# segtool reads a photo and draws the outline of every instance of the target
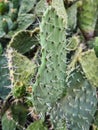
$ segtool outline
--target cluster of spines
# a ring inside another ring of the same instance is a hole
[[[14,85],[14,70],[15,66],[13,66],[13,49],[11,48],[7,48],[6,53],[7,63],[8,61],[7,65],[9,70],[9,77],[11,81],[11,87],[10,85],[11,89]]]

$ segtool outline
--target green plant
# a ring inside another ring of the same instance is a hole
[[[98,36],[97,32],[98,16],[98,4],[97,0],[51,0],[43,0],[26,1],[28,0],[21,1],[11,0],[7,3],[4,1],[0,1],[1,7],[0,19],[3,18],[2,29],[6,34],[4,38],[2,34],[1,36],[0,41],[1,45],[0,54],[0,82],[1,84],[0,89],[1,93],[0,97],[5,100],[1,108],[1,119],[2,125],[3,130],[7,130],[6,129],[8,125],[8,129],[14,130],[14,128],[19,130],[24,129],[31,130],[35,129],[48,130],[97,130],[98,128],[98,87]],[[5,11],[5,4],[11,8]],[[33,121],[28,122],[28,114]],[[29,19],[25,21],[26,17],[30,17],[30,22]],[[7,43],[4,46],[4,40]],[[11,87],[10,88],[5,87],[6,85]],[[32,15],[34,19],[31,20]],[[8,114],[10,111],[10,117]],[[14,9],[11,10],[12,6]]]

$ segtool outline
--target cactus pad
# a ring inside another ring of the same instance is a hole
[[[68,86],[67,91],[67,95],[60,100],[57,104],[52,110],[51,116],[53,121],[56,126],[58,124],[54,121],[57,119],[60,120],[60,119],[64,120],[65,118],[67,126],[70,130],[89,130],[89,127],[93,120],[93,118],[97,108],[97,104],[96,89],[91,86],[84,76],[82,71],[81,70],[80,66],[79,68],[77,68],[72,72],[70,74],[68,79],[67,80],[67,84]],[[58,116],[57,117],[57,112],[60,115]],[[57,110],[59,111],[56,111]]]
[[[57,15],[56,11],[53,7],[49,7],[46,11],[42,19],[42,23],[40,25],[40,35],[42,50],[42,54],[41,65],[38,71],[38,73],[35,85],[33,86],[34,88],[34,101],[36,108],[39,112],[46,113],[44,112],[48,109],[47,108],[51,107],[52,102],[53,103],[62,96],[65,91],[66,87],[65,82],[66,73],[65,75],[66,67],[66,38],[64,33],[65,29],[65,25],[62,18]]]
[[[79,26],[83,33],[86,38],[88,39],[92,37],[93,37],[96,23],[97,19],[98,11],[98,1],[96,0],[83,0],[82,3],[82,5],[80,9],[78,21],[79,21]]]
[[[82,54],[79,59],[79,61],[86,76],[89,81],[93,86],[98,87],[98,60],[95,54],[94,50],[89,50],[89,51],[82,53]]]
[[[29,51],[32,47],[33,46],[37,46],[39,43],[37,38],[37,34],[39,30],[35,29],[34,31],[26,31],[28,30],[24,31],[20,31],[13,36],[9,44],[9,46],[15,49],[15,51],[16,49],[18,53],[19,52],[23,54]]]

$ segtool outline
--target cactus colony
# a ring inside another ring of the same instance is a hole
[[[0,0],[0,110],[1,130],[60,130],[98,130],[98,71],[98,32],[97,28],[98,22],[98,0],[29,0]]]

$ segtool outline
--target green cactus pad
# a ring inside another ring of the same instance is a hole
[[[10,78],[11,80],[12,86],[16,83],[14,82],[22,81],[25,85],[29,86],[27,85],[30,85],[30,82],[31,78],[35,72],[36,68],[36,67],[35,63],[32,63],[28,58],[24,56],[19,53],[18,53],[14,50],[11,48],[7,48],[6,55],[6,56],[8,60],[8,66],[10,74]]]
[[[14,121],[18,122],[19,125],[24,126],[25,125],[28,112],[28,107],[27,107],[25,103],[24,105],[24,103],[20,101],[17,101],[12,104],[11,105],[11,113],[14,120]]]
[[[11,36],[15,34],[17,32],[21,30],[24,30],[28,28],[35,20],[35,16],[32,14],[22,14],[20,15],[19,15],[17,20],[18,24],[18,28],[14,31],[10,31],[8,35]],[[10,28],[11,28],[11,27],[10,26]]]
[[[66,70],[66,44],[65,29],[65,25],[62,18],[57,15],[56,11],[53,7],[49,7],[46,11],[42,19],[42,23],[40,25],[40,35],[42,50],[42,54],[41,65],[38,71],[36,82],[34,86],[33,85],[34,93],[34,103],[36,107],[37,111],[42,112],[40,113],[45,113],[46,109],[52,106],[50,105],[55,102],[58,99],[64,94],[66,89],[65,80],[64,80],[66,76],[65,72]]]
[[[93,86],[98,87],[98,59],[95,54],[94,50],[89,50],[89,51],[82,53],[83,54],[79,57],[79,61],[86,76],[89,81]]]
[[[67,89],[67,95],[60,100],[52,110],[51,115],[53,121],[56,126],[58,124],[54,121],[58,119],[59,122],[60,118],[62,120],[66,120],[67,127],[71,130],[89,130],[90,124],[92,123],[93,119],[95,113],[97,108],[97,104],[96,89],[89,84],[89,83],[84,76],[84,75],[80,67],[76,66],[78,67],[72,72],[70,74],[66,81],[67,81],[68,88]],[[57,114],[58,112],[58,116]]]
[[[1,121],[2,125],[2,130],[23,130],[25,128],[23,127],[22,126],[18,124],[19,123],[14,120],[13,119],[11,113],[11,111],[9,109],[4,115],[2,118],[2,123]]]
[[[5,97],[9,94],[10,90],[9,85],[10,87],[11,83],[9,77],[9,71],[7,67],[6,68],[7,64],[7,60],[5,56],[0,56],[0,97],[4,99],[5,99]]]
[[[95,0],[83,0],[82,5],[80,10],[78,19],[79,23],[79,26],[83,33],[87,39],[91,38],[94,34],[95,27],[98,13],[98,1],[97,0],[93,1]]]
[[[18,51],[16,52],[19,52],[23,54],[29,51],[32,47],[33,46],[37,46],[39,43],[37,38],[37,34],[39,30],[37,29],[33,30],[35,31],[30,31],[24,30],[26,31],[20,31],[15,34],[12,38],[9,44],[9,46],[14,48],[14,49]]]
[[[8,118],[7,115],[8,114],[5,114],[2,119],[2,130],[15,130],[16,128],[16,124],[14,120],[13,122],[13,120]]]
[[[21,14],[22,12],[22,14],[30,12],[34,7],[37,3],[37,0],[28,0],[30,1],[26,0],[24,0],[21,2],[20,11],[19,9],[19,14]]]

